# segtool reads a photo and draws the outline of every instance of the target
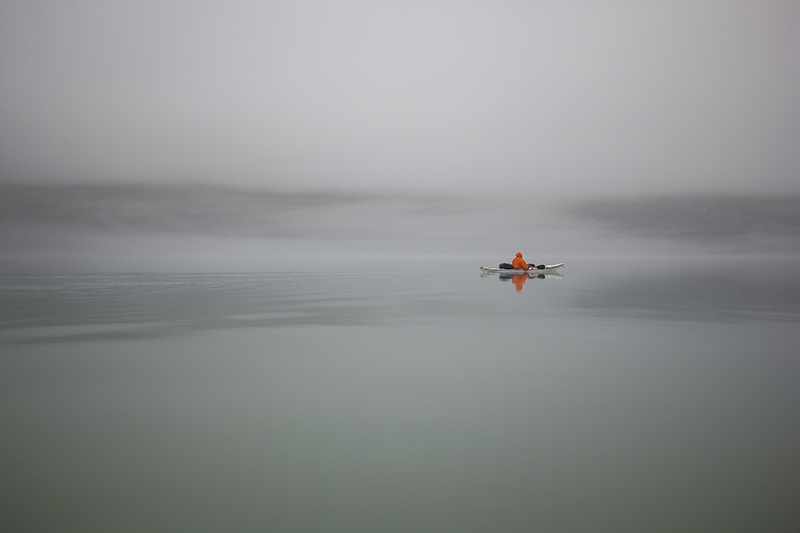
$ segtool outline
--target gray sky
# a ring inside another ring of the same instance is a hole
[[[353,255],[399,257],[451,254],[453,267],[508,261],[518,249],[532,262],[560,262],[581,254],[633,248],[638,253],[672,253],[678,243],[703,250],[797,251],[800,222],[800,1],[605,1],[270,1],[147,0],[107,2],[64,0],[11,0],[0,3],[0,271],[144,270],[165,265],[181,271],[282,269],[323,259],[328,268],[337,256],[350,269]]]
[[[662,2],[620,1],[263,1],[147,0],[108,2],[61,0],[8,1],[0,3],[0,179],[7,182],[205,182],[282,191],[334,190],[480,192],[514,195],[703,192],[800,193],[800,53],[800,1],[695,0]]]

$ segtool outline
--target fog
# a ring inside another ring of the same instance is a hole
[[[790,254],[800,251],[800,196],[741,196],[717,195],[655,196],[624,199],[564,199],[498,198],[463,195],[280,192],[208,185],[103,184],[0,184],[0,243],[3,251],[0,270],[5,272],[214,271],[316,270],[320,269],[407,268],[411,259],[419,266],[461,270],[508,260],[521,249],[532,262],[559,262],[580,256],[612,254],[741,253]]]
[[[497,181],[533,192],[544,183],[568,191],[581,188],[602,192],[610,188],[664,191],[725,187],[750,190],[796,187],[800,68],[799,5],[793,2],[708,1],[649,4],[625,1],[587,2],[215,2],[197,1],[86,3],[46,1],[4,3],[0,20],[0,67],[2,74],[0,147],[4,179],[128,181],[194,179],[291,189],[327,187],[434,188],[484,188]]]
[[[290,193],[207,185],[102,184],[80,185],[0,185],[0,243],[5,251],[6,270],[67,268],[85,272],[113,270],[225,270],[314,269],[335,267],[337,260],[347,259],[351,270],[360,255],[366,260],[438,256],[441,262],[447,256],[514,250],[527,230],[512,220],[548,219],[553,206],[540,204],[538,211],[528,202],[498,202],[473,196],[354,194],[341,194],[332,192]],[[553,235],[527,236],[525,241],[553,244]],[[549,224],[552,233],[564,224],[555,219]]]
[[[783,250],[796,245],[800,123],[799,3],[773,1],[609,2],[229,2],[193,1],[88,3],[44,1],[5,3],[0,8],[0,178],[3,189],[1,252],[3,269],[67,268],[69,256],[79,262],[75,269],[136,268],[193,257],[186,268],[284,268],[302,255],[306,264],[342,253],[451,256],[496,262],[518,250],[557,257],[617,248],[669,253],[676,241],[723,250]],[[709,208],[718,215],[715,229],[698,214]],[[658,222],[646,215],[657,204]]]

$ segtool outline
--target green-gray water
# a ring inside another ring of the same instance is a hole
[[[612,263],[600,258],[568,261],[561,278],[528,279],[520,292],[512,280],[480,275],[475,264],[453,271],[220,274],[157,274],[0,277],[0,388],[2,527],[4,531],[787,531],[800,527],[797,495],[800,490],[800,277],[797,260],[784,258],[684,258]]]

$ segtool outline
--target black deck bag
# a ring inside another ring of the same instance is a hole
[[[509,270],[515,268],[509,263],[500,263],[499,266],[500,269]]]

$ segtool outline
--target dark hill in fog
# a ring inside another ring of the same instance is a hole
[[[775,236],[800,236],[800,196],[745,196],[723,195],[677,195],[656,197],[592,200],[573,205],[570,210],[580,218],[592,223],[604,225],[614,230],[646,237],[685,239],[726,239],[752,234],[759,234]]]

